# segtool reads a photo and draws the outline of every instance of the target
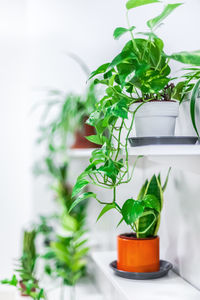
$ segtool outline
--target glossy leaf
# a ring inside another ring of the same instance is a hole
[[[189,64],[193,65],[200,66],[200,50],[192,52],[190,52],[182,51],[184,52],[175,53],[170,56],[167,56],[172,59],[180,62],[185,64]]]
[[[85,193],[84,193],[77,198],[72,204],[69,210],[69,212],[76,206],[81,202],[84,200],[88,199],[89,198],[96,198],[96,194],[95,194],[91,192],[87,192]]]
[[[133,26],[129,28],[129,29],[121,27],[117,27],[114,31],[114,34],[113,32],[114,39],[118,39],[124,34],[128,32],[134,31],[133,30],[137,27]]]
[[[101,65],[101,66],[91,73],[90,77],[88,78],[90,79],[99,74],[101,74],[105,72],[106,72],[107,69],[109,65],[109,63],[108,63]]]
[[[193,126],[198,137],[199,137],[199,133],[197,128],[195,115],[196,113],[196,102],[200,87],[200,80],[198,80],[193,89],[191,98],[190,103],[190,113]]]
[[[122,99],[112,106],[112,107],[110,111],[111,113],[117,117],[119,117],[123,119],[128,119],[128,109],[127,102],[123,97]]]
[[[173,11],[174,10],[179,6],[183,4],[180,3],[176,3],[174,4],[169,4],[166,6],[165,7],[161,14],[154,18],[148,21],[147,20],[147,25],[150,29],[154,29],[155,27],[156,26],[160,24],[166,17],[170,15]]]
[[[118,65],[119,64],[129,59],[137,59],[136,55],[131,51],[123,51],[118,55],[116,56],[110,64],[109,67],[109,69],[111,69]]]
[[[157,197],[153,195],[147,194],[142,200],[144,203],[144,207],[147,208],[152,208],[154,209],[159,213],[161,210],[160,202]]]
[[[139,194],[138,195],[137,200],[139,200],[143,199],[143,198],[145,195],[148,184],[148,180],[147,179],[140,190]]]
[[[72,192],[72,197],[73,197],[79,193],[85,186],[89,184],[89,181],[85,179],[81,179],[83,180],[78,180],[75,185]]]
[[[157,3],[161,1],[155,0],[129,0],[126,4],[126,8],[129,9],[135,8],[141,6],[153,3]]]
[[[140,201],[136,201],[132,199],[128,199],[124,204],[122,207],[122,215],[125,221],[128,225],[135,223],[141,216],[144,210],[144,207]]]
[[[104,136],[100,137],[99,135],[93,135],[89,136],[84,137],[91,142],[99,145],[103,145],[104,141],[105,141],[105,137]]]
[[[107,212],[112,209],[116,207],[115,203],[110,203],[112,204],[106,204],[102,210],[101,211],[97,219],[97,221]]]

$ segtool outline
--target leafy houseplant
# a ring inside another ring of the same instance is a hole
[[[53,279],[60,278],[62,283],[61,294],[61,300],[65,299],[64,298],[64,288],[66,285],[71,287],[70,290],[70,299],[75,299],[75,286],[78,280],[85,275],[87,262],[86,255],[89,249],[86,245],[87,241],[85,237],[84,222],[85,224],[85,209],[86,208],[85,204],[78,207],[70,216],[65,209],[60,219],[62,227],[62,233],[57,234],[53,240],[50,240],[48,244],[46,244],[46,253],[42,256],[47,262],[45,268],[46,273]]]
[[[16,271],[19,275],[19,279],[18,280],[16,275],[13,275],[12,279],[10,280],[6,279],[1,281],[2,284],[8,284],[12,286],[16,286],[21,292],[22,296],[29,296],[33,299],[38,300],[45,298],[44,291],[44,290],[39,287],[39,285],[38,281],[35,276],[35,268],[37,257],[35,246],[36,230],[31,230],[33,231],[24,231],[23,244],[23,252],[21,257],[19,260],[19,265]]]
[[[160,223],[160,216],[163,205],[163,193],[167,185],[169,175],[169,171],[163,187],[161,183],[160,173],[158,176],[154,175],[150,180],[146,180],[140,191],[136,200],[132,198],[125,201],[121,209],[118,205],[114,207],[122,215],[122,219],[136,234],[123,234],[118,236],[118,269],[133,272],[153,272],[158,271],[160,267],[159,260],[159,238],[157,235]],[[134,253],[134,256],[131,254]]]
[[[160,2],[157,0],[130,0],[126,3],[128,28],[119,27],[114,30],[114,38],[118,39],[124,34],[129,33],[131,37],[122,50],[110,63],[106,63],[100,66],[96,71],[92,72],[90,78],[97,77],[94,82],[97,84],[102,84],[106,86],[106,91],[105,95],[98,105],[98,112],[109,110],[113,112],[120,108],[121,117],[127,119],[127,113],[131,110],[135,111],[136,134],[139,136],[153,136],[174,135],[175,120],[178,115],[178,102],[171,100],[181,100],[189,91],[193,90],[191,101],[191,115],[194,128],[196,128],[195,119],[195,105],[196,95],[200,86],[199,75],[199,67],[189,68],[190,72],[184,72],[183,76],[179,78],[172,77],[170,65],[170,60],[174,60],[189,65],[200,66],[200,51],[188,52],[180,52],[169,55],[165,53],[163,41],[159,38],[155,32],[169,14],[182,4],[178,3],[168,4],[160,14],[154,18],[147,21],[148,32],[136,32],[136,26],[130,26],[128,15],[130,9],[135,9],[139,6]],[[148,120],[148,126],[144,123]],[[108,121],[106,117],[104,124]],[[98,124],[102,128],[102,124]]]

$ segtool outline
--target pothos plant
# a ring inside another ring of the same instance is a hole
[[[129,33],[131,38],[125,45],[119,54],[110,62],[103,64],[91,73],[90,80],[94,77],[99,77],[94,80],[94,84],[105,85],[105,94],[101,100],[97,103],[96,108],[90,115],[87,124],[95,127],[97,134],[92,136],[87,137],[87,139],[97,144],[102,145],[101,149],[94,150],[91,156],[89,165],[78,178],[73,190],[72,196],[77,197],[71,207],[71,211],[79,202],[91,197],[95,198],[98,202],[104,206],[100,216],[112,208],[117,208],[120,212],[121,210],[117,203],[117,188],[122,184],[127,183],[131,181],[136,161],[132,169],[130,166],[128,152],[128,139],[133,126],[135,115],[137,111],[144,103],[154,100],[159,101],[175,99],[181,100],[184,94],[193,89],[193,95],[191,103],[191,115],[195,124],[195,96],[199,85],[198,81],[194,87],[193,79],[198,79],[199,71],[197,67],[193,68],[190,73],[185,74],[186,80],[175,85],[174,81],[178,79],[171,76],[170,60],[175,60],[186,64],[200,66],[200,51],[190,52],[181,52],[167,55],[164,50],[164,43],[155,32],[165,18],[178,7],[181,5],[180,3],[168,4],[160,14],[154,18],[147,21],[148,32],[136,32],[136,27],[130,25],[129,16],[129,11],[143,5],[160,2],[157,0],[130,0],[126,3],[127,13],[126,12],[128,28],[119,27],[114,30],[114,38],[117,39],[123,35]],[[111,202],[106,202],[99,199],[95,193],[82,191],[89,184],[112,190],[113,196]],[[136,102],[140,102],[138,106],[135,110],[131,110],[131,105]],[[122,133],[125,129],[126,135],[125,139],[122,139]]]
[[[23,242],[23,250],[21,258],[19,259],[17,269],[15,270],[16,272],[17,273],[12,276],[11,280],[7,279],[1,281],[2,284],[7,284],[12,286],[16,286],[18,289],[22,294],[23,295],[30,296],[31,298],[36,300],[45,299],[45,295],[44,290],[40,288],[38,279],[36,279],[35,270],[35,269],[37,258],[36,250],[35,245],[36,232],[37,231],[33,230],[31,231],[24,231]]]

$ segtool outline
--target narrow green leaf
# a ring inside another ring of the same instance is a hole
[[[153,3],[157,3],[161,1],[155,0],[129,0],[126,4],[126,8],[129,9],[135,8],[140,6],[149,4]]]
[[[196,132],[198,137],[199,137],[199,133],[197,128],[195,115],[196,111],[196,101],[197,97],[200,87],[200,80],[198,80],[193,89],[190,103],[190,113],[193,126]]]
[[[76,196],[85,186],[89,184],[89,181],[85,179],[81,179],[83,180],[78,180],[75,185],[72,192],[72,197]]]
[[[167,186],[169,177],[171,171],[171,167],[170,167],[167,174],[164,184],[162,187],[163,192],[164,192]],[[160,183],[161,185],[161,182]]]
[[[174,9],[175,9],[179,6],[183,4],[181,3],[177,3],[173,4],[169,4],[166,6],[165,7],[161,14],[154,18],[149,20],[148,22],[147,20],[147,25],[150,29],[154,29],[155,27],[156,26],[160,24],[166,17],[172,13]]]
[[[81,202],[86,199],[91,198],[96,198],[96,194],[91,192],[87,192],[85,193],[84,193],[77,198],[72,204],[69,210],[69,212],[76,206]]]
[[[172,59],[180,62],[185,64],[189,64],[193,65],[200,66],[200,50],[198,50],[193,52],[189,52],[183,51],[184,52],[175,53],[170,56],[167,56]]]
[[[133,30],[137,27],[133,26],[129,29],[121,27],[117,27],[114,31],[113,35],[114,39],[118,39],[124,34],[128,32],[134,31]]]
[[[120,224],[124,221],[124,220],[123,216],[117,225],[117,229],[118,228]]]
[[[105,205],[103,209],[101,211],[97,219],[97,221],[107,212],[112,209],[116,207],[115,203],[113,203]]]
[[[147,188],[148,182],[148,180],[146,180],[144,184],[140,190],[140,191],[138,195],[137,200],[139,200],[143,198],[145,194]]]

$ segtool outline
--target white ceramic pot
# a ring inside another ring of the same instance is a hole
[[[135,128],[137,137],[170,136],[174,136],[175,130],[176,118],[178,117],[179,109],[179,103],[175,101],[154,101],[148,102],[143,104],[136,112],[135,117]],[[132,111],[135,111],[136,109],[142,103],[135,103],[130,107]]]

